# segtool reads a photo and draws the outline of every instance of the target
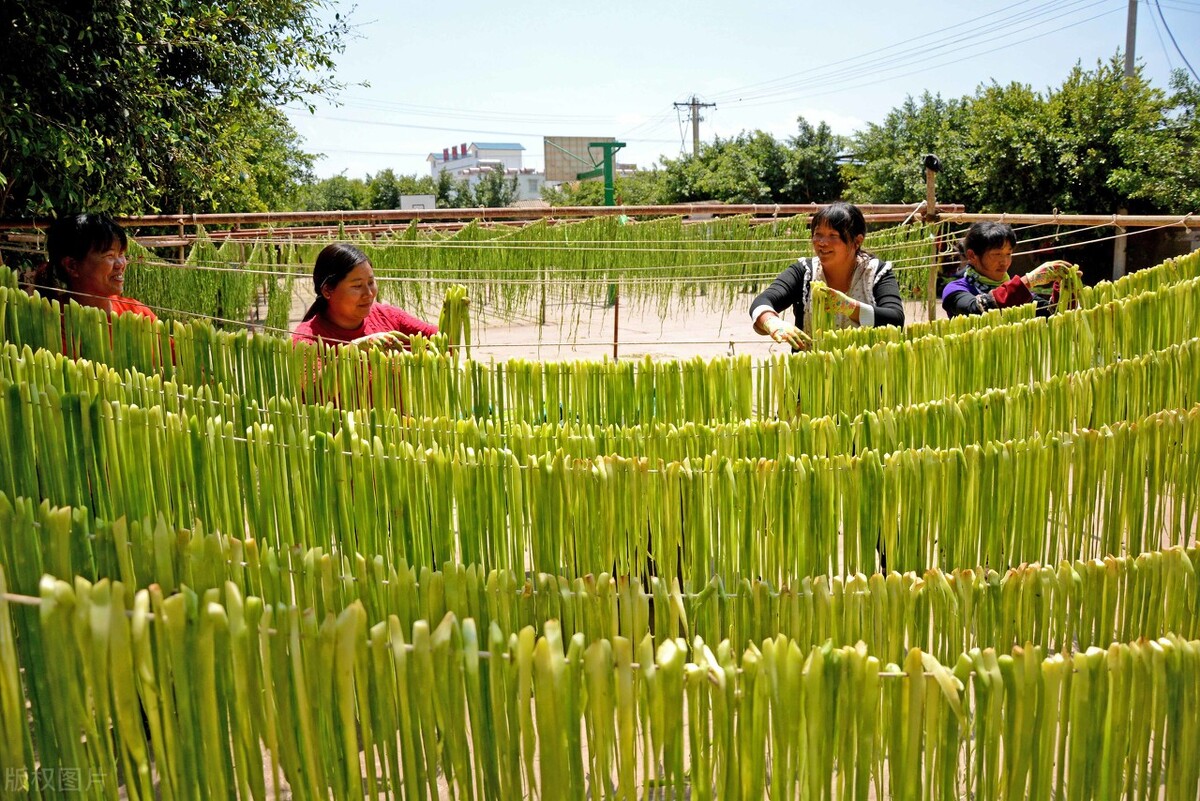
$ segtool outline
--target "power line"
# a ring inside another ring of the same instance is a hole
[[[1167,62],[1170,69],[1174,72],[1174,66],[1168,49],[1163,38],[1159,23],[1157,18],[1152,15],[1151,19],[1155,32],[1157,38],[1163,51],[1164,57]]]
[[[1116,7],[1031,36],[1026,24],[1043,17],[1037,24],[1045,24],[1068,18],[1071,13],[1083,11],[1096,6],[1111,5],[1111,1],[1085,2],[1077,0],[1067,4],[1049,4],[1050,8],[1024,12],[1022,16],[1005,20],[1003,24],[973,29],[933,47],[907,51],[902,54],[871,57],[862,56],[834,64],[822,65],[774,81],[774,88],[756,93],[725,93],[717,97],[718,101],[735,102],[745,107],[791,102],[800,97],[815,97],[880,84],[884,78],[894,79],[965,61],[975,57],[1005,49],[1008,45],[1000,45],[984,50],[976,49],[979,41],[992,42],[1017,37],[1024,41],[1040,38],[1090,22],[1117,11]],[[969,55],[949,59],[936,64],[929,64],[930,55],[956,55],[969,50]],[[798,88],[819,85],[820,91],[794,93]],[[904,73],[881,76],[914,65],[919,65],[917,69]],[[851,83],[857,78],[868,78],[857,83]],[[899,44],[884,49],[895,49]]]
[[[616,121],[612,116],[590,115],[578,115],[513,112],[474,111],[443,107],[418,105],[370,98],[350,98],[342,103],[348,107],[402,112],[407,115],[441,117],[457,119],[525,123],[548,123],[552,124],[577,123],[611,123]]]
[[[962,32],[951,38],[945,38],[947,31],[977,21],[972,20],[950,28],[927,34],[829,65],[819,65],[794,75],[768,82],[764,86],[776,85],[771,90],[757,94],[740,92],[739,100],[756,99],[777,95],[783,91],[789,91],[798,85],[859,76],[864,72],[894,69],[926,61],[931,54],[942,53],[950,48],[954,53],[973,46],[976,40],[992,41],[997,31],[1006,37],[1025,34],[1024,24],[1031,23],[1038,17],[1057,12],[1055,19],[1063,17],[1070,7],[1080,5],[1085,0],[1076,0],[1064,5],[1048,4],[1050,8],[1028,10],[995,24],[991,23]],[[944,37],[938,44],[916,48],[906,46],[934,36]],[[984,19],[1000,12],[993,12],[976,19]],[[899,53],[888,52],[899,49]]]
[[[1193,0],[1170,0],[1164,3],[1165,7],[1174,11],[1180,11],[1186,13],[1200,14],[1200,2],[1193,2]]]
[[[841,93],[854,89],[859,89],[879,85],[882,81],[877,77],[872,77],[860,83],[835,85],[817,92],[810,92],[757,103],[747,103],[743,107],[769,105],[793,101],[798,97],[818,97]],[[974,51],[971,56],[963,58],[954,58],[934,64],[923,63],[907,72],[888,75],[889,80],[925,73],[934,68],[949,66],[957,64],[979,55],[984,55],[1006,49],[1008,45],[999,45],[991,49]],[[1035,35],[1024,35],[1024,42],[1040,38],[1089,22],[1114,13],[1117,9],[1112,9],[1093,16]]]
[[[1191,73],[1199,81],[1200,77],[1187,59],[1177,42],[1164,16],[1158,0],[1155,0],[1155,5],[1163,25],[1168,35],[1180,57]]]
[[[995,11],[969,20],[892,44],[876,48],[837,62],[844,69],[859,70],[877,62],[885,60],[893,56],[883,54],[918,43],[959,27],[999,14],[1002,11]],[[716,95],[717,100],[723,102],[743,101],[745,95],[760,87],[768,87],[783,84],[789,85],[796,80],[807,76],[813,80],[831,65],[818,65],[777,78],[750,84]],[[1033,0],[1024,0],[1025,4]]]
[[[466,135],[493,135],[523,137],[542,137],[541,133],[492,130],[470,130],[462,128],[449,126],[434,126],[376,120],[368,120],[320,115],[315,113],[314,118],[335,122],[398,128],[438,131],[446,131]],[[629,141],[648,143],[673,144],[673,140],[641,139],[630,139]]]

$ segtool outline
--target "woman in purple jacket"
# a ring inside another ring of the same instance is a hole
[[[1036,301],[1038,314],[1045,315],[1050,313],[1049,295],[1036,291],[1040,287],[1049,287],[1068,276],[1072,265],[1062,260],[1043,263],[1027,274],[1010,278],[1008,274],[1017,237],[1010,225],[994,222],[977,222],[970,227],[961,245],[967,266],[963,275],[946,285],[942,294],[942,306],[950,318],[966,314],[979,314],[993,309],[1014,306]]]

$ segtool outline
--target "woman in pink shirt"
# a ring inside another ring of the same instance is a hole
[[[294,332],[292,341],[368,344],[386,347],[406,347],[408,336],[419,333],[427,337],[437,334],[437,328],[396,307],[375,301],[378,293],[371,263],[363,252],[348,244],[334,243],[324,248],[318,256],[314,267],[313,280],[317,297]]]

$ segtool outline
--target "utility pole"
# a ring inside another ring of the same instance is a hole
[[[1124,74],[1127,79],[1134,76],[1137,15],[1138,0],[1129,0],[1128,4],[1125,55],[1125,69]]]
[[[1137,12],[1138,0],[1129,0],[1128,5],[1124,73],[1126,80],[1132,79],[1135,74],[1135,57]],[[1125,275],[1127,267],[1127,251],[1126,232],[1124,228],[1117,227],[1114,245],[1112,277],[1115,280]],[[1125,214],[1127,210],[1123,207],[1118,207],[1117,214]]]
[[[692,125],[693,139],[693,155],[697,157],[700,145],[699,124],[703,119],[698,112],[702,108],[715,107],[716,103],[703,103],[699,101],[694,94],[689,101],[683,102],[674,102],[674,108],[689,107],[689,114]]]

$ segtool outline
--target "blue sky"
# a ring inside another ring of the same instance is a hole
[[[1077,60],[1087,67],[1124,49],[1128,0],[1054,0],[899,3],[889,0],[810,3],[751,0],[669,2],[610,0],[604,4],[539,0],[505,3],[464,0],[443,4],[366,0],[332,4],[332,10],[350,15],[356,33],[339,59],[338,78],[353,85],[340,94],[340,107],[319,100],[314,115],[298,107],[287,111],[309,151],[322,153],[316,174],[358,177],[389,167],[403,174],[428,174],[427,154],[458,143],[507,141],[523,143],[525,166],[543,167],[543,135],[615,137],[628,143],[617,159],[644,167],[691,149],[691,127],[673,104],[695,97],[717,105],[703,110],[702,142],[760,128],[782,139],[794,134],[797,115],[845,134],[884,118],[889,110],[926,90],[951,98],[972,93],[983,82],[1024,82],[1039,90],[1059,86]],[[1140,0],[1135,54],[1151,82],[1166,89],[1170,70],[1188,63],[1200,72],[1200,0]]]

